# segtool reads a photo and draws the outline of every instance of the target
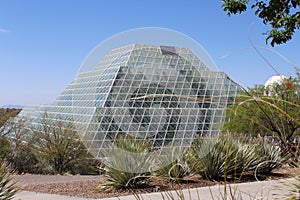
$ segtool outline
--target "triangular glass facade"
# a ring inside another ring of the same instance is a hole
[[[134,44],[112,50],[102,59],[96,67],[88,71],[81,72],[56,100],[52,105],[25,109],[18,115],[22,117],[31,117],[31,122],[38,129],[42,115],[45,111],[49,120],[58,119],[73,122],[75,128],[80,134],[83,141],[89,150],[97,157],[101,156],[100,150],[108,145],[117,137],[129,135],[141,140],[150,140],[155,148],[160,148],[174,146],[189,146],[194,138],[198,136],[214,136],[219,135],[227,105],[232,102],[236,94],[238,85],[231,81],[225,73],[211,71],[190,49],[167,46],[155,46]]]

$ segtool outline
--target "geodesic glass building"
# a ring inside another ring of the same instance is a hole
[[[129,136],[142,140],[149,140],[157,148],[161,148],[173,146],[189,146],[196,136],[215,136],[219,134],[224,118],[226,106],[233,101],[238,87],[225,73],[212,71],[189,49],[170,46],[156,46],[134,44],[111,50],[99,63],[95,68],[80,72],[74,80],[51,105],[24,109],[19,116],[29,118],[36,129],[40,126],[42,113],[46,112],[48,120],[62,120],[73,123],[81,138],[90,152],[97,157],[101,156],[100,150],[108,145],[119,136]]]

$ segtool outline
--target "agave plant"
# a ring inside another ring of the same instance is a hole
[[[259,173],[263,173],[266,174],[270,173],[274,170],[281,168],[283,165],[287,163],[290,157],[290,155],[288,151],[282,148],[275,144],[270,142],[265,139],[261,138],[257,147],[257,154],[264,158],[262,162],[256,167],[255,171]]]
[[[15,194],[18,190],[15,185],[15,183],[11,183],[13,177],[13,173],[10,169],[8,165],[5,163],[0,163],[0,199],[3,200],[9,200],[13,198]]]
[[[224,136],[217,139],[198,139],[195,145],[188,154],[190,158],[189,160],[189,164],[193,171],[210,180],[219,180],[240,178],[242,176],[243,172],[251,170],[258,162],[259,164],[259,159],[255,153],[255,146],[249,144],[247,145],[238,140],[238,139],[231,136]]]
[[[160,156],[160,160],[158,161],[160,168],[159,170],[155,172],[155,175],[161,177],[167,178],[173,181],[179,182],[183,180],[183,178],[190,175],[191,174],[191,170],[188,164],[184,155],[182,156],[178,156],[184,154],[183,152],[185,152],[186,148],[181,147],[177,148],[173,147],[175,148],[170,149],[170,151],[166,152],[164,156]]]
[[[140,187],[142,185],[146,184],[150,176],[150,170],[152,162],[152,158],[150,153],[151,149],[151,145],[147,143],[142,143],[132,138],[122,138],[115,141],[114,145],[111,145],[105,153],[106,157],[105,168],[105,172],[106,182],[97,187],[96,189],[108,190],[117,189],[131,189]]]

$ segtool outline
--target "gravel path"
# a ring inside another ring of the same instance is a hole
[[[20,190],[37,192],[42,193],[63,195],[99,199],[97,198],[115,197],[132,194],[132,192],[126,190],[102,191],[96,190],[94,189],[105,181],[103,176],[98,176],[68,175],[35,175],[27,174],[25,175],[16,175],[13,180],[17,182],[17,186],[21,189]],[[216,184],[209,181],[199,181],[184,184],[180,186],[180,185],[170,182],[166,180],[162,180],[158,182],[152,183],[152,186],[138,189],[136,192],[139,193],[144,193],[155,192],[163,190],[177,189],[193,187],[200,187],[212,185]],[[199,176],[195,178],[199,180]]]
[[[51,194],[57,194],[71,196],[91,198],[100,198],[110,196],[109,194],[98,192],[100,191],[95,191],[95,188],[105,181],[104,180],[102,175],[96,176],[72,175],[36,175],[26,174],[24,175],[16,175],[13,180],[20,189],[20,190],[37,192]],[[113,195],[117,196],[118,194]]]
[[[103,176],[101,175],[97,176],[81,175],[38,175],[27,174],[23,175],[15,175],[13,181],[17,182],[18,187],[22,187],[30,185],[48,184],[55,183],[66,183],[82,181],[99,181],[103,180]]]
[[[38,175],[26,174],[24,175],[16,175],[13,180],[21,190],[52,194],[57,194],[71,196],[90,198],[99,199],[97,198],[114,197],[121,196],[130,194],[132,192],[128,191],[120,190],[107,192],[101,191],[96,191],[95,188],[105,182],[104,176],[100,175],[96,176],[80,175]],[[205,180],[200,177],[196,176],[187,177],[187,181],[179,185],[168,180],[160,179],[151,179],[149,187],[141,188],[134,192],[140,193],[144,193],[157,192],[169,190],[200,187],[211,186],[219,183]],[[288,175],[292,174],[290,170],[281,170],[281,173],[276,174],[272,174],[270,177],[266,176],[261,180],[272,179],[280,179],[289,177]],[[240,181],[242,182],[254,181],[252,176],[252,178],[243,180]],[[295,174],[300,174],[297,168],[297,173]]]

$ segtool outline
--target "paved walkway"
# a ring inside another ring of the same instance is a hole
[[[295,179],[286,179],[282,180],[278,180],[257,182],[236,184],[227,186],[227,194],[234,193],[236,197],[241,197],[239,199],[247,200],[254,199],[271,200],[276,198],[283,199],[283,197],[288,191],[287,183],[292,183]],[[223,198],[224,194],[224,186],[217,185],[219,186],[206,187],[190,189],[186,189],[181,191],[174,191],[159,193],[149,193],[140,195],[140,199],[147,200],[175,199],[183,199],[178,197],[179,195],[183,195],[185,200],[189,200],[200,199],[206,200],[215,199],[213,200],[222,199],[226,199],[228,198]],[[68,196],[48,194],[38,193],[26,191],[21,191],[14,196],[16,197],[12,200],[93,200],[89,198],[70,197]],[[104,198],[100,200],[132,200],[139,199],[130,194],[129,196],[125,196],[109,198]]]

